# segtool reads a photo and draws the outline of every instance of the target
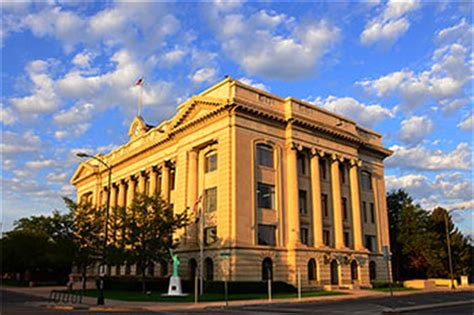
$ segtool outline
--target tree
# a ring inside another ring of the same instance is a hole
[[[80,270],[81,270],[84,290],[86,288],[87,276],[87,269],[101,257],[102,253],[104,232],[105,216],[105,212],[103,209],[94,207],[89,203],[76,203],[72,200],[68,198],[63,198],[66,204],[72,214],[74,223],[73,228],[73,232],[74,246],[76,250],[76,254],[74,260]]]
[[[142,276],[142,291],[146,292],[146,268],[156,261],[163,260],[168,254],[168,249],[174,246],[172,236],[176,230],[185,226],[189,223],[186,212],[175,214],[173,212],[173,208],[157,194],[150,196],[141,194],[136,196],[131,206],[128,211],[125,221],[124,240],[127,262],[136,264]]]

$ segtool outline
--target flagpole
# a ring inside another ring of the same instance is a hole
[[[138,111],[137,116],[141,116],[142,105],[143,99],[143,84],[139,85],[139,87],[140,91],[139,89],[138,103]]]

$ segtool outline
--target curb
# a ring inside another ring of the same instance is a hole
[[[144,308],[136,308],[118,307],[114,307],[86,306],[79,306],[59,305],[41,305],[47,309],[56,310],[71,311],[76,310],[80,310],[92,312],[141,312],[145,310]]]
[[[453,302],[437,303],[417,306],[403,307],[391,309],[386,309],[382,311],[382,314],[395,314],[416,311],[432,309],[449,307],[453,306],[457,306],[473,304],[474,306],[474,300],[470,300],[468,301],[459,301]]]

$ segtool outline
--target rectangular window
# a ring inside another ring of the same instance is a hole
[[[269,167],[273,167],[273,149],[271,146],[263,144],[258,144],[257,147],[257,161],[258,165]]]
[[[367,205],[365,201],[363,203],[362,201],[363,216],[364,222],[367,223]]]
[[[344,246],[346,247],[350,247],[350,237],[349,232],[344,232],[343,234],[344,242]]]
[[[306,173],[306,162],[305,155],[304,155],[300,153],[297,157],[297,166],[298,174],[301,175],[305,175]]]
[[[216,210],[217,208],[217,188],[215,187],[207,189],[206,189],[204,195],[205,193],[204,200],[204,205],[206,212],[212,212]]]
[[[304,227],[300,228],[300,240],[302,244],[309,245],[309,232],[308,228]]]
[[[365,247],[371,252],[375,250],[376,241],[376,237],[371,235],[365,235]]]
[[[327,176],[326,161],[322,159],[320,160],[319,161],[320,177],[324,180],[326,180]]]
[[[321,204],[322,210],[324,214],[324,217],[328,217],[328,195],[326,194],[321,194]]]
[[[209,245],[212,244],[217,241],[217,230],[216,226],[211,226],[213,227],[208,227],[204,229],[204,239],[205,245]]]
[[[273,225],[269,225],[259,224],[258,227],[258,245],[267,245],[272,246],[276,245],[275,238],[275,233],[276,227]]]
[[[372,190],[372,180],[371,175],[370,173],[366,171],[362,171],[361,174],[362,189],[365,190]]]
[[[347,183],[346,182],[346,177],[345,168],[344,164],[339,164],[339,168],[340,178],[341,184]]]
[[[348,215],[347,202],[347,198],[343,197],[342,196],[341,203],[343,214],[343,220],[348,220]]]
[[[299,213],[303,215],[305,215],[308,213],[307,204],[307,192],[304,190],[299,190]]]
[[[213,153],[208,155],[205,157],[205,173],[211,172],[216,170],[217,168],[217,157],[218,157],[217,153]]]
[[[323,230],[323,241],[326,246],[329,246],[330,244],[330,231],[328,230]]]
[[[375,210],[374,203],[370,203],[370,209],[371,223],[375,223]]]
[[[274,187],[275,186],[266,184],[260,183],[258,183],[257,192],[258,208],[274,209]]]

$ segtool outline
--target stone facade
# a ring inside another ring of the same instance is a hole
[[[199,244],[202,226],[205,242],[203,260],[204,278],[222,281],[226,276],[232,281],[258,281],[270,277],[274,280],[295,284],[299,270],[304,288],[330,286],[370,286],[371,281],[388,281],[389,275],[382,254],[382,246],[389,246],[388,222],[385,196],[383,160],[392,153],[383,147],[380,134],[357,126],[354,121],[292,97],[282,98],[244,84],[230,78],[226,79],[181,104],[175,116],[155,127],[146,125],[141,117],[135,117],[129,131],[130,141],[102,157],[113,169],[112,178],[111,205],[129,205],[136,191],[150,193],[158,192],[173,205],[175,211],[189,211],[191,216],[196,216],[199,208],[203,209],[204,219],[178,232],[175,238],[179,239],[180,273],[186,279],[200,268],[200,249]],[[88,200],[96,204],[105,204],[107,172],[92,159],[80,165],[71,181],[78,189],[78,200]],[[222,257],[223,252],[230,253],[230,258]]]

